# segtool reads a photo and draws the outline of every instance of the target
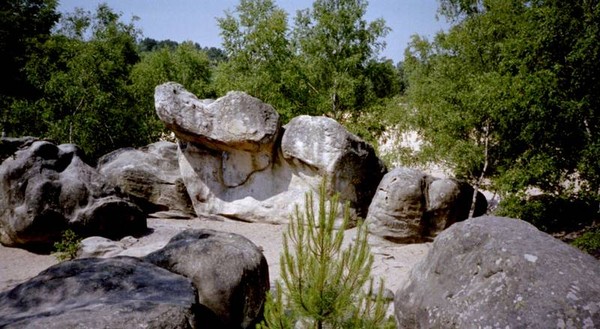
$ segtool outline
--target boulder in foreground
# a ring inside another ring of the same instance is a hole
[[[151,328],[180,329],[197,328],[203,319],[197,319],[199,306],[197,302],[195,289],[189,280],[181,276],[135,258],[127,257],[118,257],[107,259],[90,258],[64,262],[51,267],[28,281],[0,294],[0,328],[42,328],[46,329],[83,328],[87,329],[106,328]]]
[[[409,277],[395,295],[395,315],[401,328],[600,328],[600,261],[538,230],[533,226],[521,220],[493,217],[479,217],[455,224],[440,234],[435,240],[426,258],[414,267]]]
[[[268,264],[260,249],[253,243],[241,235],[207,229],[185,230],[172,238],[165,247],[146,256],[145,260],[191,279],[198,292],[198,299],[203,308],[212,312],[216,322],[210,327],[219,328],[253,328],[261,318],[269,284]]]

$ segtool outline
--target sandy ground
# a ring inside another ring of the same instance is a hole
[[[270,277],[272,282],[279,277],[280,267],[279,261],[282,243],[282,234],[287,227],[283,225],[277,225],[253,223],[248,223],[227,220],[221,221],[201,219],[186,220],[164,219],[156,219],[150,218],[147,225],[152,229],[152,233],[139,238],[121,254],[133,256],[143,256],[164,246],[172,236],[183,230],[190,228],[207,228],[222,231],[236,233],[244,236],[262,248],[269,265]],[[395,244],[371,235],[368,240],[375,259],[372,274],[376,279],[384,278],[386,287],[393,292],[400,286],[412,267],[425,256],[431,244],[415,244],[405,245]],[[55,257],[51,255],[37,255],[21,249],[0,246],[0,292],[8,289],[36,275],[41,271],[57,263]],[[345,244],[350,243],[356,234],[356,229],[352,229],[345,232]]]

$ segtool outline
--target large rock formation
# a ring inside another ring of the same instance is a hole
[[[260,249],[245,237],[236,234],[222,232],[206,229],[186,230],[174,236],[164,248],[148,255],[144,258],[150,262],[191,279],[198,292],[198,299],[203,308],[212,311],[217,322],[207,327],[220,328],[253,328],[261,317],[269,283],[268,265]]]
[[[468,218],[474,190],[468,184],[452,179],[438,179],[414,169],[404,168],[396,168],[384,176],[379,185],[369,209],[366,221],[370,232],[374,234],[395,242],[404,243],[420,242],[429,240],[454,223]],[[485,213],[487,206],[487,202],[482,194],[478,193],[474,216],[479,216]]]
[[[330,179],[329,187],[330,192],[341,192],[342,201],[349,201],[355,214],[364,216],[376,187],[386,169],[375,155],[372,147],[347,131],[335,121],[327,118],[302,116],[294,119],[282,130],[277,112],[269,105],[244,93],[232,92],[215,101],[201,101],[178,84],[168,83],[156,87],[155,98],[156,109],[160,118],[179,138],[180,157],[179,162],[182,176],[197,214],[214,214],[245,221],[285,223],[297,203],[303,203],[305,192],[316,189],[323,176]]]
[[[107,259],[89,258],[60,263],[46,270],[28,281],[0,294],[0,327],[5,328],[142,328],[196,328],[205,322],[200,307],[197,303],[196,292],[190,280],[149,263],[131,257],[118,257]]]
[[[120,188],[125,193],[129,195],[146,213],[156,216],[190,218],[195,216],[191,201],[181,177],[178,161],[177,144],[164,141],[159,142],[137,149],[127,148],[114,151],[99,159],[97,167],[100,173],[104,175],[109,183]]]
[[[538,230],[528,223],[515,219],[491,217],[479,217],[455,224],[440,234],[435,240],[427,257],[414,267],[409,277],[395,295],[395,312],[400,328],[597,328],[600,324],[600,261]]]
[[[79,236],[99,235],[111,238],[119,238],[144,231],[146,227],[146,219],[140,209],[134,204],[124,199],[111,187],[105,184],[103,178],[97,171],[82,160],[82,152],[73,144],[56,145],[46,141],[28,140],[3,161],[0,167],[0,243],[8,246],[47,247],[60,238],[61,232],[68,228],[73,229]]]

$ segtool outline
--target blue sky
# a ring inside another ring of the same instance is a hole
[[[101,3],[106,3],[116,11],[123,14],[123,18],[127,23],[133,15],[141,18],[134,24],[143,31],[144,37],[150,37],[158,40],[169,39],[180,42],[188,40],[198,43],[202,46],[211,46],[220,47],[221,43],[216,18],[224,16],[224,11],[228,9],[233,10],[239,1],[234,0],[81,0],[60,0],[59,11],[64,12],[71,12],[77,7],[92,11]],[[447,28],[448,24],[443,17],[436,19],[438,0],[370,0],[366,19],[370,21],[377,18],[383,18],[392,30],[385,39],[387,46],[380,56],[392,59],[396,62],[402,59],[404,50],[414,33],[432,38],[439,30]],[[291,25],[297,10],[307,8],[311,6],[312,1],[302,0],[275,0],[276,3],[290,14],[289,21]]]

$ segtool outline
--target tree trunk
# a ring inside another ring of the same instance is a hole
[[[479,189],[483,182],[489,163],[489,148],[490,128],[489,119],[484,127],[485,131],[484,138],[484,164],[480,175],[474,185],[474,188],[471,205],[469,213],[469,218],[473,218],[476,208],[477,198],[479,191]]]

